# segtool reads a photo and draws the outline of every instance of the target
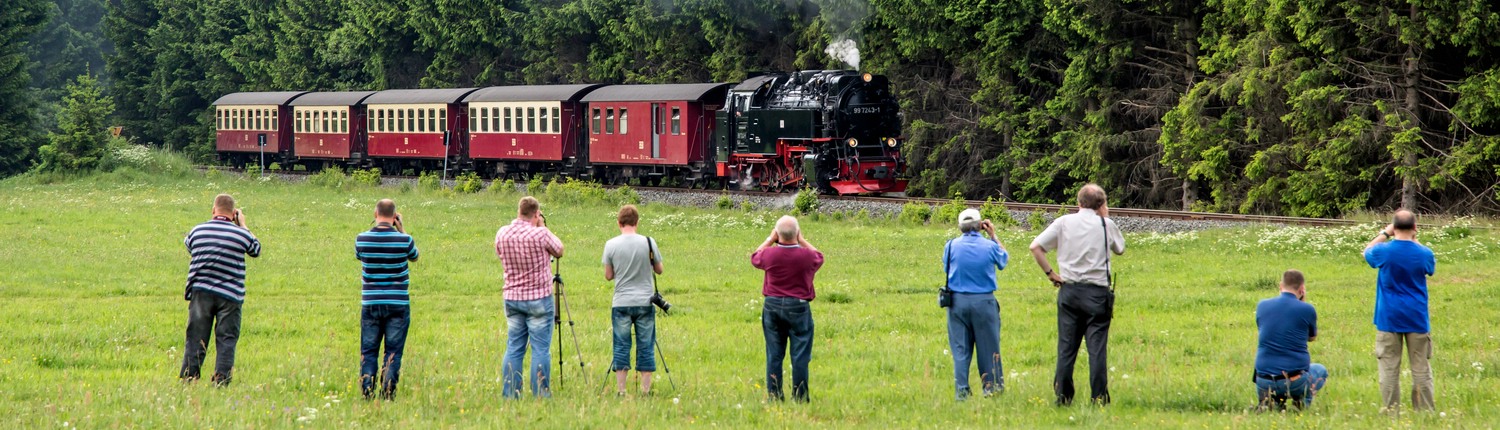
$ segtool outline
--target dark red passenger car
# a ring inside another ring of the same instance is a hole
[[[706,179],[713,175],[713,152],[709,149],[715,123],[713,114],[723,105],[729,84],[666,84],[662,85],[614,85],[595,89],[583,97],[588,109],[588,158],[595,178],[607,182],[617,182],[634,177],[652,185],[658,184],[664,179],[676,179],[691,187],[706,183]]]
[[[289,102],[306,93],[301,91],[282,92],[244,92],[225,95],[214,102],[216,131],[215,149],[223,161],[231,165],[242,166],[249,164],[257,164],[263,150],[267,164],[290,154],[292,134],[288,132],[291,124]]]
[[[317,92],[305,94],[291,101],[294,138],[293,155],[310,170],[319,170],[326,164],[337,164],[356,165],[365,159],[366,111],[363,100],[376,93],[372,91],[351,91],[347,92]]]
[[[390,173],[399,173],[406,168],[436,170],[442,167],[444,161],[459,162],[465,153],[467,131],[467,114],[461,100],[476,89],[459,89],[413,89],[380,91],[365,99],[368,121],[367,155],[375,159],[375,165]]]
[[[601,85],[552,85],[489,87],[474,91],[462,100],[468,107],[468,155],[476,171],[485,176],[500,177],[514,175],[524,178],[538,173],[559,172],[571,175],[581,172],[583,157],[579,152],[579,144],[585,132],[583,110],[580,98]]]

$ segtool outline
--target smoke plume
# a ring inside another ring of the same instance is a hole
[[[855,70],[859,70],[860,58],[860,52],[855,41],[845,38],[841,38],[828,45],[825,49],[825,53],[833,58],[842,62],[848,65]]]

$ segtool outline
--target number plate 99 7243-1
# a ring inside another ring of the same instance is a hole
[[[853,114],[874,114],[880,112],[880,107],[855,107],[851,109]]]

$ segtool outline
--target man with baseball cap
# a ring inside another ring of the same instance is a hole
[[[945,243],[943,255],[946,284],[952,295],[947,315],[949,345],[954,362],[956,399],[963,401],[970,395],[969,372],[971,359],[977,359],[983,395],[988,396],[1003,392],[1003,370],[999,347],[1001,322],[998,303],[994,295],[997,283],[996,272],[1005,268],[1008,262],[1008,254],[997,238],[993,224],[974,209],[966,209],[959,215],[958,226],[962,235]],[[989,239],[981,236],[982,231]]]

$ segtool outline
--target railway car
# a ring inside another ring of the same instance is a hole
[[[233,166],[258,165],[263,155],[265,164],[284,161],[291,156],[292,141],[290,108],[287,103],[307,93],[300,91],[282,92],[244,92],[228,94],[214,101],[216,130],[215,149],[221,161]]]
[[[585,85],[551,85],[487,87],[470,93],[461,100],[468,108],[468,157],[477,172],[486,177],[517,177],[523,179],[542,173],[558,173],[573,177],[583,173],[586,159],[581,142],[585,133],[582,97],[602,85],[589,84]]]
[[[828,70],[770,74],[751,78],[735,86],[729,93],[725,109],[717,114],[718,125],[714,140],[719,161],[715,172],[740,189],[785,190],[803,187],[816,187],[820,192],[834,194],[896,193],[906,190],[905,163],[899,154],[902,141],[899,106],[884,76],[845,70]]]
[[[371,91],[349,91],[345,92],[315,92],[302,95],[288,103],[292,108],[293,154],[298,164],[302,164],[310,171],[320,170],[327,165],[358,166],[366,160],[366,112],[364,100],[377,92]]]
[[[588,121],[587,158],[591,167],[591,176],[605,183],[620,183],[636,177],[645,185],[658,185],[665,179],[676,180],[689,187],[706,186],[715,177],[712,168],[715,154],[710,150],[715,124],[713,120],[716,111],[721,108],[730,84],[612,85],[593,90],[581,99],[586,103]]]
[[[454,168],[463,169],[467,167],[466,146],[468,119],[462,100],[476,88],[457,89],[409,89],[380,91],[365,98],[368,127],[366,147],[372,165],[392,174],[398,174],[408,169],[415,171],[435,171]]]

